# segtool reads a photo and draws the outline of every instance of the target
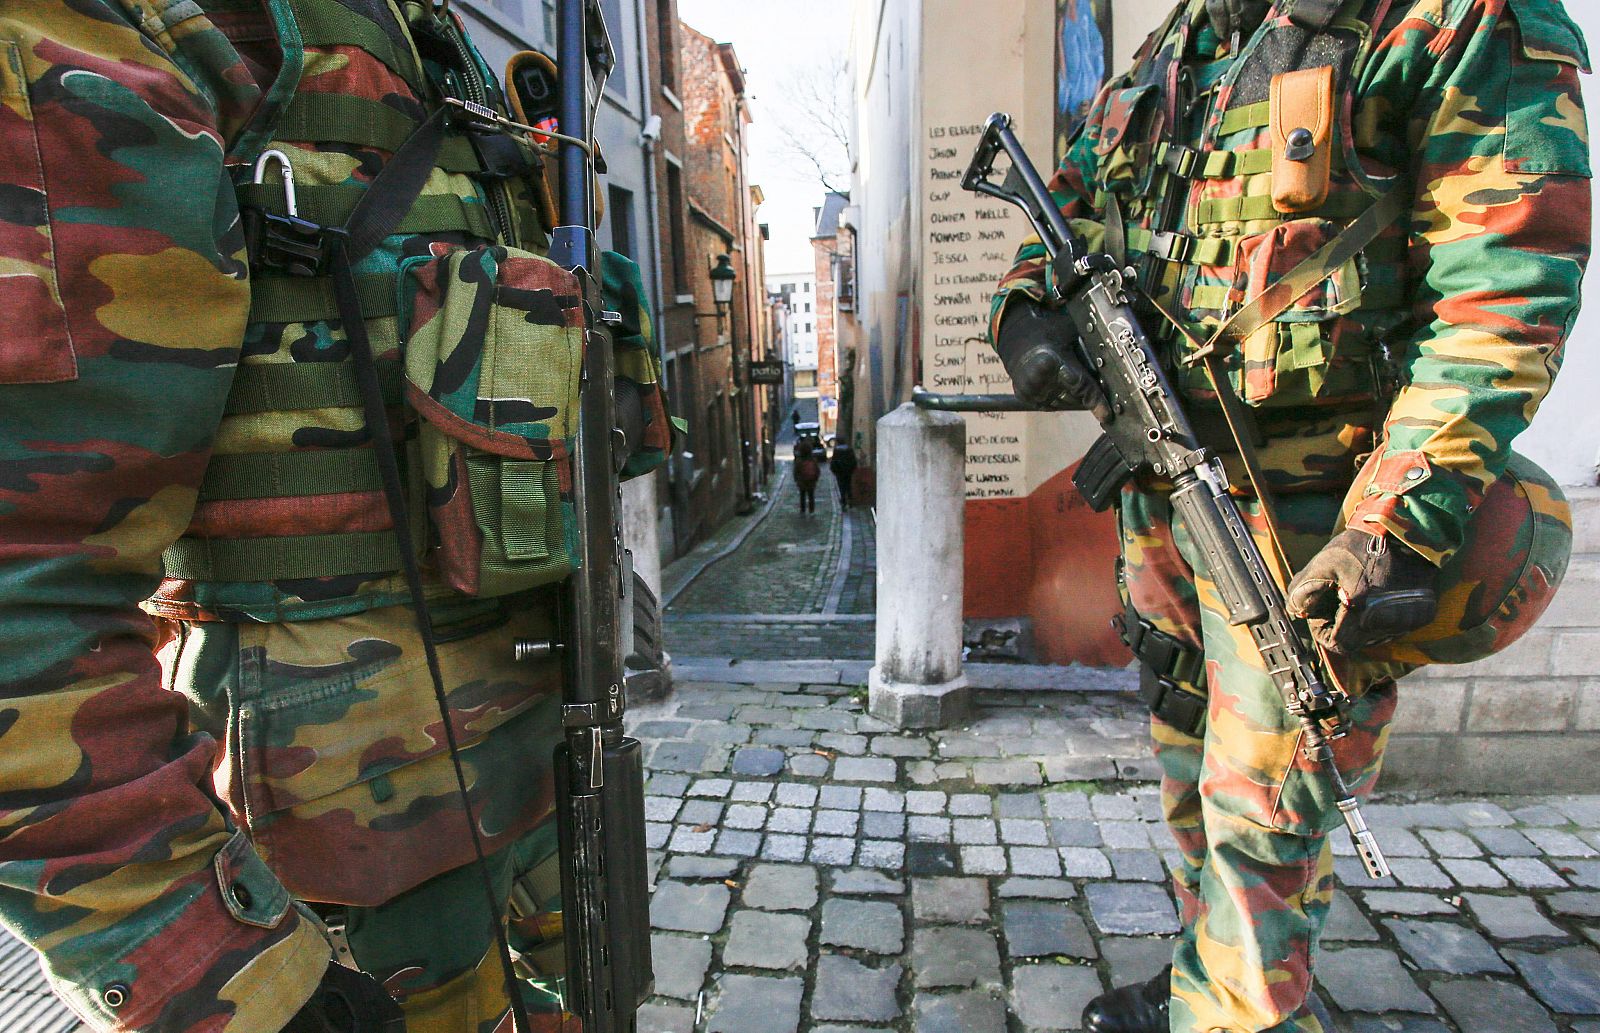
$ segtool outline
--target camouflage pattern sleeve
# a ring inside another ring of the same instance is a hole
[[[1104,228],[1094,208],[1096,197],[1095,181],[1102,131],[1108,107],[1116,95],[1113,82],[1102,87],[1092,104],[1085,120],[1071,137],[1066,154],[1048,185],[1053,197],[1078,234],[1084,237],[1091,247],[1099,247],[1104,238]],[[1013,266],[1001,279],[991,305],[989,342],[996,341],[1007,301],[1014,291],[1039,301],[1045,300],[1048,272],[1045,248],[1036,234],[1031,234],[1021,244]]]
[[[1383,529],[1437,564],[1461,546],[1466,520],[1506,465],[1513,439],[1526,428],[1551,386],[1578,309],[1581,279],[1591,246],[1588,142],[1577,73],[1588,65],[1582,37],[1556,0],[1474,0],[1442,28],[1428,21],[1422,4],[1382,43],[1439,55],[1412,110],[1418,113],[1412,126],[1414,202],[1409,259],[1414,333],[1398,355],[1402,385],[1386,420],[1386,438],[1376,480],[1351,515],[1351,524]]]
[[[234,196],[224,171],[224,142],[261,98],[234,49],[192,3],[162,0],[0,4],[0,353],[0,921],[40,951],[55,988],[95,1031],[258,1033],[279,1029],[311,993],[330,955],[317,923],[304,915],[244,838],[229,828],[207,789],[219,753],[213,740],[190,733],[185,699],[162,686],[154,625],[137,606],[158,585],[161,553],[188,522],[243,338],[249,298]]]

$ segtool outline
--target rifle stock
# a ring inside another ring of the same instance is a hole
[[[1090,253],[1072,229],[1014,134],[1008,114],[992,115],[962,184],[965,188],[1021,207],[1039,235],[1052,264],[1051,288],[1078,330],[1078,351],[1085,368],[1095,372],[1113,410],[1075,483],[1091,505],[1104,509],[1133,474],[1145,469],[1172,482],[1172,504],[1205,555],[1207,572],[1216,585],[1232,624],[1246,626],[1288,711],[1300,721],[1304,754],[1321,767],[1335,793],[1336,804],[1370,876],[1387,877],[1389,868],[1336,764],[1328,739],[1344,734],[1345,693],[1329,682],[1300,622],[1289,616],[1283,590],[1264,558],[1231,494],[1223,464],[1200,444],[1137,313],[1135,278],[1107,255]],[[994,165],[1003,153],[1012,163],[1004,184],[993,183]]]

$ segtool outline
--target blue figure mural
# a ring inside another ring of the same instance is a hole
[[[1064,149],[1066,138],[1085,114],[1105,76],[1111,31],[1110,0],[1058,0],[1058,27],[1056,129],[1058,156]]]

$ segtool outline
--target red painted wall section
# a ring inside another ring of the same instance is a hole
[[[1110,626],[1110,618],[1122,609],[1113,574],[1118,548],[1114,513],[1092,513],[1070,482],[1075,466],[1053,477],[1026,499],[975,500],[967,502],[965,529],[965,613],[968,618],[1031,617],[1040,658],[1044,662],[1123,666],[1132,659]]]

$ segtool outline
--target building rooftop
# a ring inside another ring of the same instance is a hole
[[[812,239],[832,238],[837,236],[842,213],[850,204],[849,195],[835,191],[827,194],[817,214],[816,229]]]

